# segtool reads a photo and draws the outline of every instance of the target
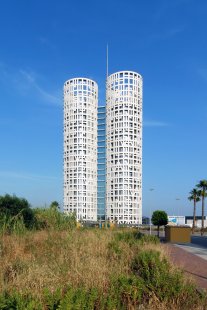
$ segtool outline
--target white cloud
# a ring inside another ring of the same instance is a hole
[[[4,178],[8,178],[23,179],[33,181],[53,181],[57,179],[57,177],[51,176],[37,175],[23,172],[7,171],[1,171],[0,174],[0,176]]]
[[[169,126],[169,124],[164,122],[158,121],[144,121],[143,124],[144,127],[164,127]]]
[[[169,29],[162,31],[164,32],[156,33],[152,34],[149,38],[149,40],[153,42],[156,41],[166,40],[172,38],[186,30],[184,29],[187,27],[183,26],[178,26],[180,27],[176,27]]]
[[[37,95],[43,100],[46,102],[51,104],[60,106],[61,104],[61,96],[56,95],[54,92],[49,92],[44,89],[40,86],[36,80],[35,75],[24,70],[19,70],[20,73],[23,78],[24,81],[28,83],[31,88],[36,91]],[[58,93],[59,93],[59,91],[55,92]]]
[[[57,90],[47,90],[43,87],[40,84],[36,73],[27,71],[23,69],[18,70],[16,71],[12,68],[11,68],[7,65],[1,62],[0,63],[0,83],[2,83],[6,88],[6,85],[12,86],[13,88],[21,94],[25,96],[31,95],[31,92],[33,92],[33,96],[37,96],[39,99],[45,103],[56,106],[61,106],[62,104],[62,91],[61,89]]]

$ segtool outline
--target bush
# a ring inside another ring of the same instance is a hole
[[[6,219],[13,218],[18,218],[22,216],[25,227],[30,228],[32,228],[34,224],[34,214],[32,209],[31,209],[29,204],[27,200],[23,198],[20,198],[15,195],[11,196],[7,194],[4,196],[0,196],[0,216],[6,218]]]
[[[5,215],[0,219],[0,234],[13,234],[11,233],[18,235],[24,235],[27,229],[26,225],[25,224],[23,216],[19,214],[20,215],[13,216],[13,217]]]
[[[112,280],[111,287],[108,294],[107,301],[107,305],[106,309],[108,309],[109,305],[111,305],[111,309],[134,309],[137,305],[144,304],[146,300],[144,300],[146,293],[147,289],[145,285],[143,280],[135,275],[132,274],[127,276],[123,275],[119,277]]]
[[[119,232],[115,234],[115,241],[117,242],[121,241],[125,242],[130,245],[132,245],[137,242],[137,240],[141,239],[143,235],[139,231],[135,230],[134,232],[134,230],[126,231],[123,230],[122,232]]]
[[[135,274],[143,279],[146,286],[149,290],[155,294],[160,301],[169,301],[173,299],[175,300],[181,297],[187,302],[193,302],[192,299],[198,299],[198,294],[196,293],[196,289],[195,285],[189,283],[185,283],[183,273],[179,270],[172,270],[170,264],[166,258],[160,256],[160,252],[153,250],[144,250],[139,253],[134,260],[132,264],[132,269]]]
[[[15,291],[11,293],[5,293],[1,295],[0,296],[0,309],[3,310],[11,310],[15,309],[20,310],[42,310],[43,308],[41,302],[37,299],[33,298],[30,294],[23,294],[23,295]]]
[[[116,241],[111,241],[110,243],[109,241],[108,248],[108,256],[110,260],[110,258],[119,259],[121,257],[122,251],[119,245]]]
[[[152,244],[156,244],[160,243],[160,241],[158,237],[153,235],[146,235],[136,230],[132,230],[134,231],[126,231],[118,232],[115,236],[115,241],[116,243],[120,241],[126,242],[126,243],[130,245],[139,244],[144,245],[142,244],[147,244],[151,243]]]
[[[37,229],[48,229],[65,230],[70,230],[76,227],[76,218],[74,213],[68,215],[64,213],[61,213],[57,208],[51,207],[50,208],[44,209],[39,208],[35,209],[34,208],[35,220],[35,225]]]
[[[141,245],[148,244],[159,244],[160,242],[159,238],[157,236],[153,235],[142,234],[141,239],[140,237],[139,242]]]

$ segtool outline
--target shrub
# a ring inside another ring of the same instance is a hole
[[[140,278],[133,274],[128,276],[124,275],[117,277],[119,278],[114,278],[112,282],[112,286],[109,291],[109,294],[107,299],[107,303],[112,300],[116,301],[114,307],[115,305],[118,309],[122,308],[127,309],[130,307],[134,307],[140,304],[145,303],[144,297],[146,294],[147,289],[144,283],[143,279]]]
[[[121,241],[125,242],[130,245],[132,245],[138,241],[136,240],[139,240],[143,236],[139,231],[135,230],[125,231],[124,230],[121,232],[117,232],[115,235],[115,241],[117,242]]]
[[[150,235],[142,234],[141,239],[140,237],[139,242],[141,245],[148,244],[159,244],[160,242],[159,238],[158,237],[154,235]]]
[[[5,293],[1,295],[0,296],[0,309],[3,310],[11,310],[15,309],[20,310],[43,310],[41,302],[37,299],[36,299],[29,294],[23,294],[23,295],[15,291],[11,293]]]
[[[59,211],[58,209],[53,207],[41,209],[41,208],[34,209],[34,211],[36,222],[36,228],[39,229],[46,229],[65,230],[70,230],[76,227],[76,218],[74,213],[68,215]]]
[[[73,286],[68,286],[68,287],[61,290],[62,289],[58,289],[54,292],[50,292],[46,289],[43,300],[44,308],[49,309],[59,309],[63,310],[74,309],[101,309],[98,307],[96,308],[96,305],[100,304],[100,296],[101,296],[96,288],[88,289],[88,290],[82,287],[76,288],[71,287]]]
[[[117,259],[121,257],[122,251],[119,245],[116,241],[112,241],[108,243],[108,255],[109,259],[112,258]]]
[[[13,218],[16,216],[22,216],[23,218],[24,223],[27,228],[32,228],[34,224],[34,214],[32,209],[31,209],[29,204],[27,200],[23,198],[20,198],[14,195],[12,196],[8,194],[4,195],[6,196],[0,196],[0,215],[2,216],[6,216],[6,218]]]
[[[142,244],[147,244],[151,243],[152,244],[156,244],[160,243],[160,241],[158,237],[153,235],[146,235],[136,230],[124,231],[116,233],[115,237],[115,241],[116,243],[120,241],[126,242],[128,244],[132,246],[132,245],[137,244],[144,245]]]
[[[180,270],[176,269],[172,270],[172,268],[166,257],[161,257],[160,252],[153,250],[143,250],[136,256],[132,264],[132,269],[135,274],[143,279],[146,286],[149,290],[155,294],[160,301],[167,301],[179,299],[181,298],[184,303],[193,303],[198,298],[198,294],[196,292],[196,288],[193,284],[185,282],[183,274]]]
[[[25,234],[26,230],[27,230],[23,216],[20,214],[17,215],[12,217],[7,215],[2,216],[1,220],[0,221],[0,234],[10,234],[12,233],[17,235],[21,235]]]

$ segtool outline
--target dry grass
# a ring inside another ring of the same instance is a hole
[[[111,274],[115,275],[128,274],[133,251],[127,243],[121,244],[120,248],[122,259],[119,259],[119,255],[110,250],[109,244],[112,240],[114,232],[107,230],[75,230],[69,233],[65,232],[51,231],[29,232],[24,236],[19,236],[9,235],[1,237],[0,274],[0,291],[9,291],[16,289],[20,292],[29,289],[36,296],[40,294],[43,288],[47,288],[52,291],[59,287],[63,287],[67,284],[71,284],[74,288],[82,286],[88,289],[94,287],[96,287],[104,292],[107,290]]]
[[[119,231],[92,229],[81,230],[76,229],[72,231],[39,231],[29,232],[28,230],[24,236],[10,235],[2,235],[0,241],[0,292],[12,292],[16,291],[21,294],[28,292],[36,299],[43,301],[43,293],[45,289],[51,292],[55,292],[57,288],[64,290],[69,286],[75,288],[83,288],[87,291],[95,287],[102,294],[106,296],[114,279],[117,279],[123,276],[127,277],[132,275],[132,261],[137,254],[143,251],[156,251],[160,252],[160,258],[168,257],[165,248],[160,244],[147,243],[139,245],[139,242],[127,242],[121,238],[116,239],[116,234],[122,234],[123,232]],[[150,292],[150,297],[145,304],[145,309],[178,309],[176,300],[173,300],[171,306],[164,302],[160,303],[154,292]],[[126,309],[134,309],[133,304],[132,307]],[[174,267],[171,267],[172,273]]]

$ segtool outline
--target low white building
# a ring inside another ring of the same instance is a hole
[[[202,224],[202,217],[200,216],[196,216],[195,225],[195,227],[201,228]],[[193,216],[186,216],[185,219],[185,223],[190,226],[192,227],[193,225]],[[207,227],[207,220],[205,215],[204,218],[204,227]]]
[[[168,216],[168,224],[180,225],[184,225],[186,224],[185,221],[185,216],[176,216],[172,215],[174,216]]]
[[[180,225],[187,225],[191,227],[193,226],[193,216],[178,216],[174,215],[172,216],[168,216],[168,222],[169,224]],[[202,217],[200,216],[196,216],[195,227],[201,228],[202,222]],[[205,215],[204,220],[204,227],[207,227],[207,218]]]

